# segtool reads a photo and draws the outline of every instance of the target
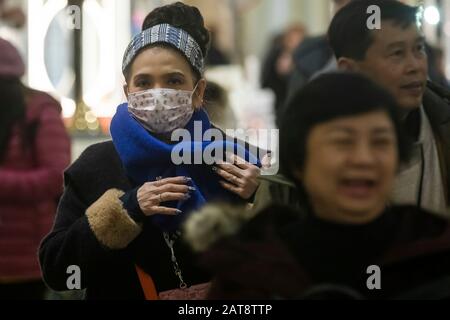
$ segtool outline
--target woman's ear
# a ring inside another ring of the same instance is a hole
[[[196,110],[200,110],[203,105],[204,101],[205,90],[206,92],[207,81],[203,78],[201,79],[200,79],[198,83],[194,93],[193,94],[193,105]]]

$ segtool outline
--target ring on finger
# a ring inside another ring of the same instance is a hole
[[[162,203],[163,202],[162,193],[160,193],[159,196],[160,203]]]

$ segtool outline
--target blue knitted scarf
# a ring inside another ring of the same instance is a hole
[[[207,202],[216,201],[234,203],[240,200],[238,196],[224,189],[219,183],[221,179],[207,164],[188,164],[174,165],[171,156],[174,147],[178,155],[180,149],[184,151],[181,156],[186,157],[187,150],[192,161],[204,152],[205,148],[221,148],[225,151],[232,150],[238,155],[245,154],[246,160],[258,163],[257,159],[240,145],[229,141],[182,141],[174,145],[168,144],[156,138],[139,124],[128,112],[128,106],[126,103],[119,106],[111,124],[111,133],[114,145],[120,157],[127,175],[135,188],[149,182],[155,181],[159,177],[165,178],[183,176],[191,178],[191,183],[196,189],[188,200],[184,201],[163,203],[163,206],[179,209],[182,213],[176,216],[155,215],[151,217],[152,221],[164,231],[172,232],[177,230],[181,224],[191,212],[200,208]],[[194,139],[194,122],[198,126],[200,121],[202,128],[202,137],[204,132],[211,128],[211,124],[205,111],[201,110],[194,113],[192,118],[185,128],[190,132],[192,139]]]

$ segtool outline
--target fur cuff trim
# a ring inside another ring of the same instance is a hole
[[[185,239],[196,252],[203,252],[209,249],[219,240],[228,236],[231,236],[237,233],[241,226],[251,219],[252,219],[255,213],[242,207],[227,205],[224,204],[220,205],[208,205],[204,207],[198,212],[191,215],[184,225]]]
[[[134,222],[123,207],[123,204],[119,198],[125,193],[116,189],[109,190],[87,209],[86,213],[90,227],[99,241],[108,248],[116,250],[126,248],[140,233],[142,229],[139,225]]]

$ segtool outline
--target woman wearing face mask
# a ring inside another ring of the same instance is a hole
[[[313,81],[291,98],[286,114],[281,117],[280,146],[280,160],[285,172],[298,186],[303,210],[297,211],[288,206],[272,205],[259,212],[257,216],[244,225],[247,214],[231,209],[206,208],[199,214],[192,215],[186,225],[187,237],[197,250],[204,251],[203,264],[215,276],[209,297],[217,299],[309,299],[346,298],[350,299],[371,298],[441,298],[450,296],[448,282],[440,281],[447,279],[450,266],[450,230],[448,221],[412,206],[389,206],[389,195],[400,162],[407,160],[408,143],[401,131],[395,102],[391,96],[361,75],[343,74],[327,74]],[[346,94],[349,89],[357,95]]]
[[[87,299],[128,298],[134,299],[179,298],[189,299],[200,295],[209,279],[207,274],[197,267],[195,256],[180,240],[180,226],[191,211],[210,201],[246,203],[256,190],[259,171],[254,157],[240,145],[217,140],[213,143],[201,140],[204,133],[212,127],[207,115],[201,108],[206,83],[202,76],[204,59],[207,54],[209,36],[200,13],[196,8],[176,3],[153,10],[145,19],[142,32],[133,38],[124,55],[122,69],[126,80],[125,91],[129,103],[119,106],[111,125],[112,142],[95,145],[87,149],[65,174],[65,192],[60,203],[54,229],[41,246],[40,257],[44,278],[49,286],[56,290],[67,290],[67,268],[72,265],[78,266],[80,271],[80,288],[86,288]],[[213,144],[245,155],[246,163],[210,166],[186,161],[180,164],[174,160],[183,145],[182,158],[193,161]],[[183,129],[194,141],[182,141],[171,139],[176,129]]]

